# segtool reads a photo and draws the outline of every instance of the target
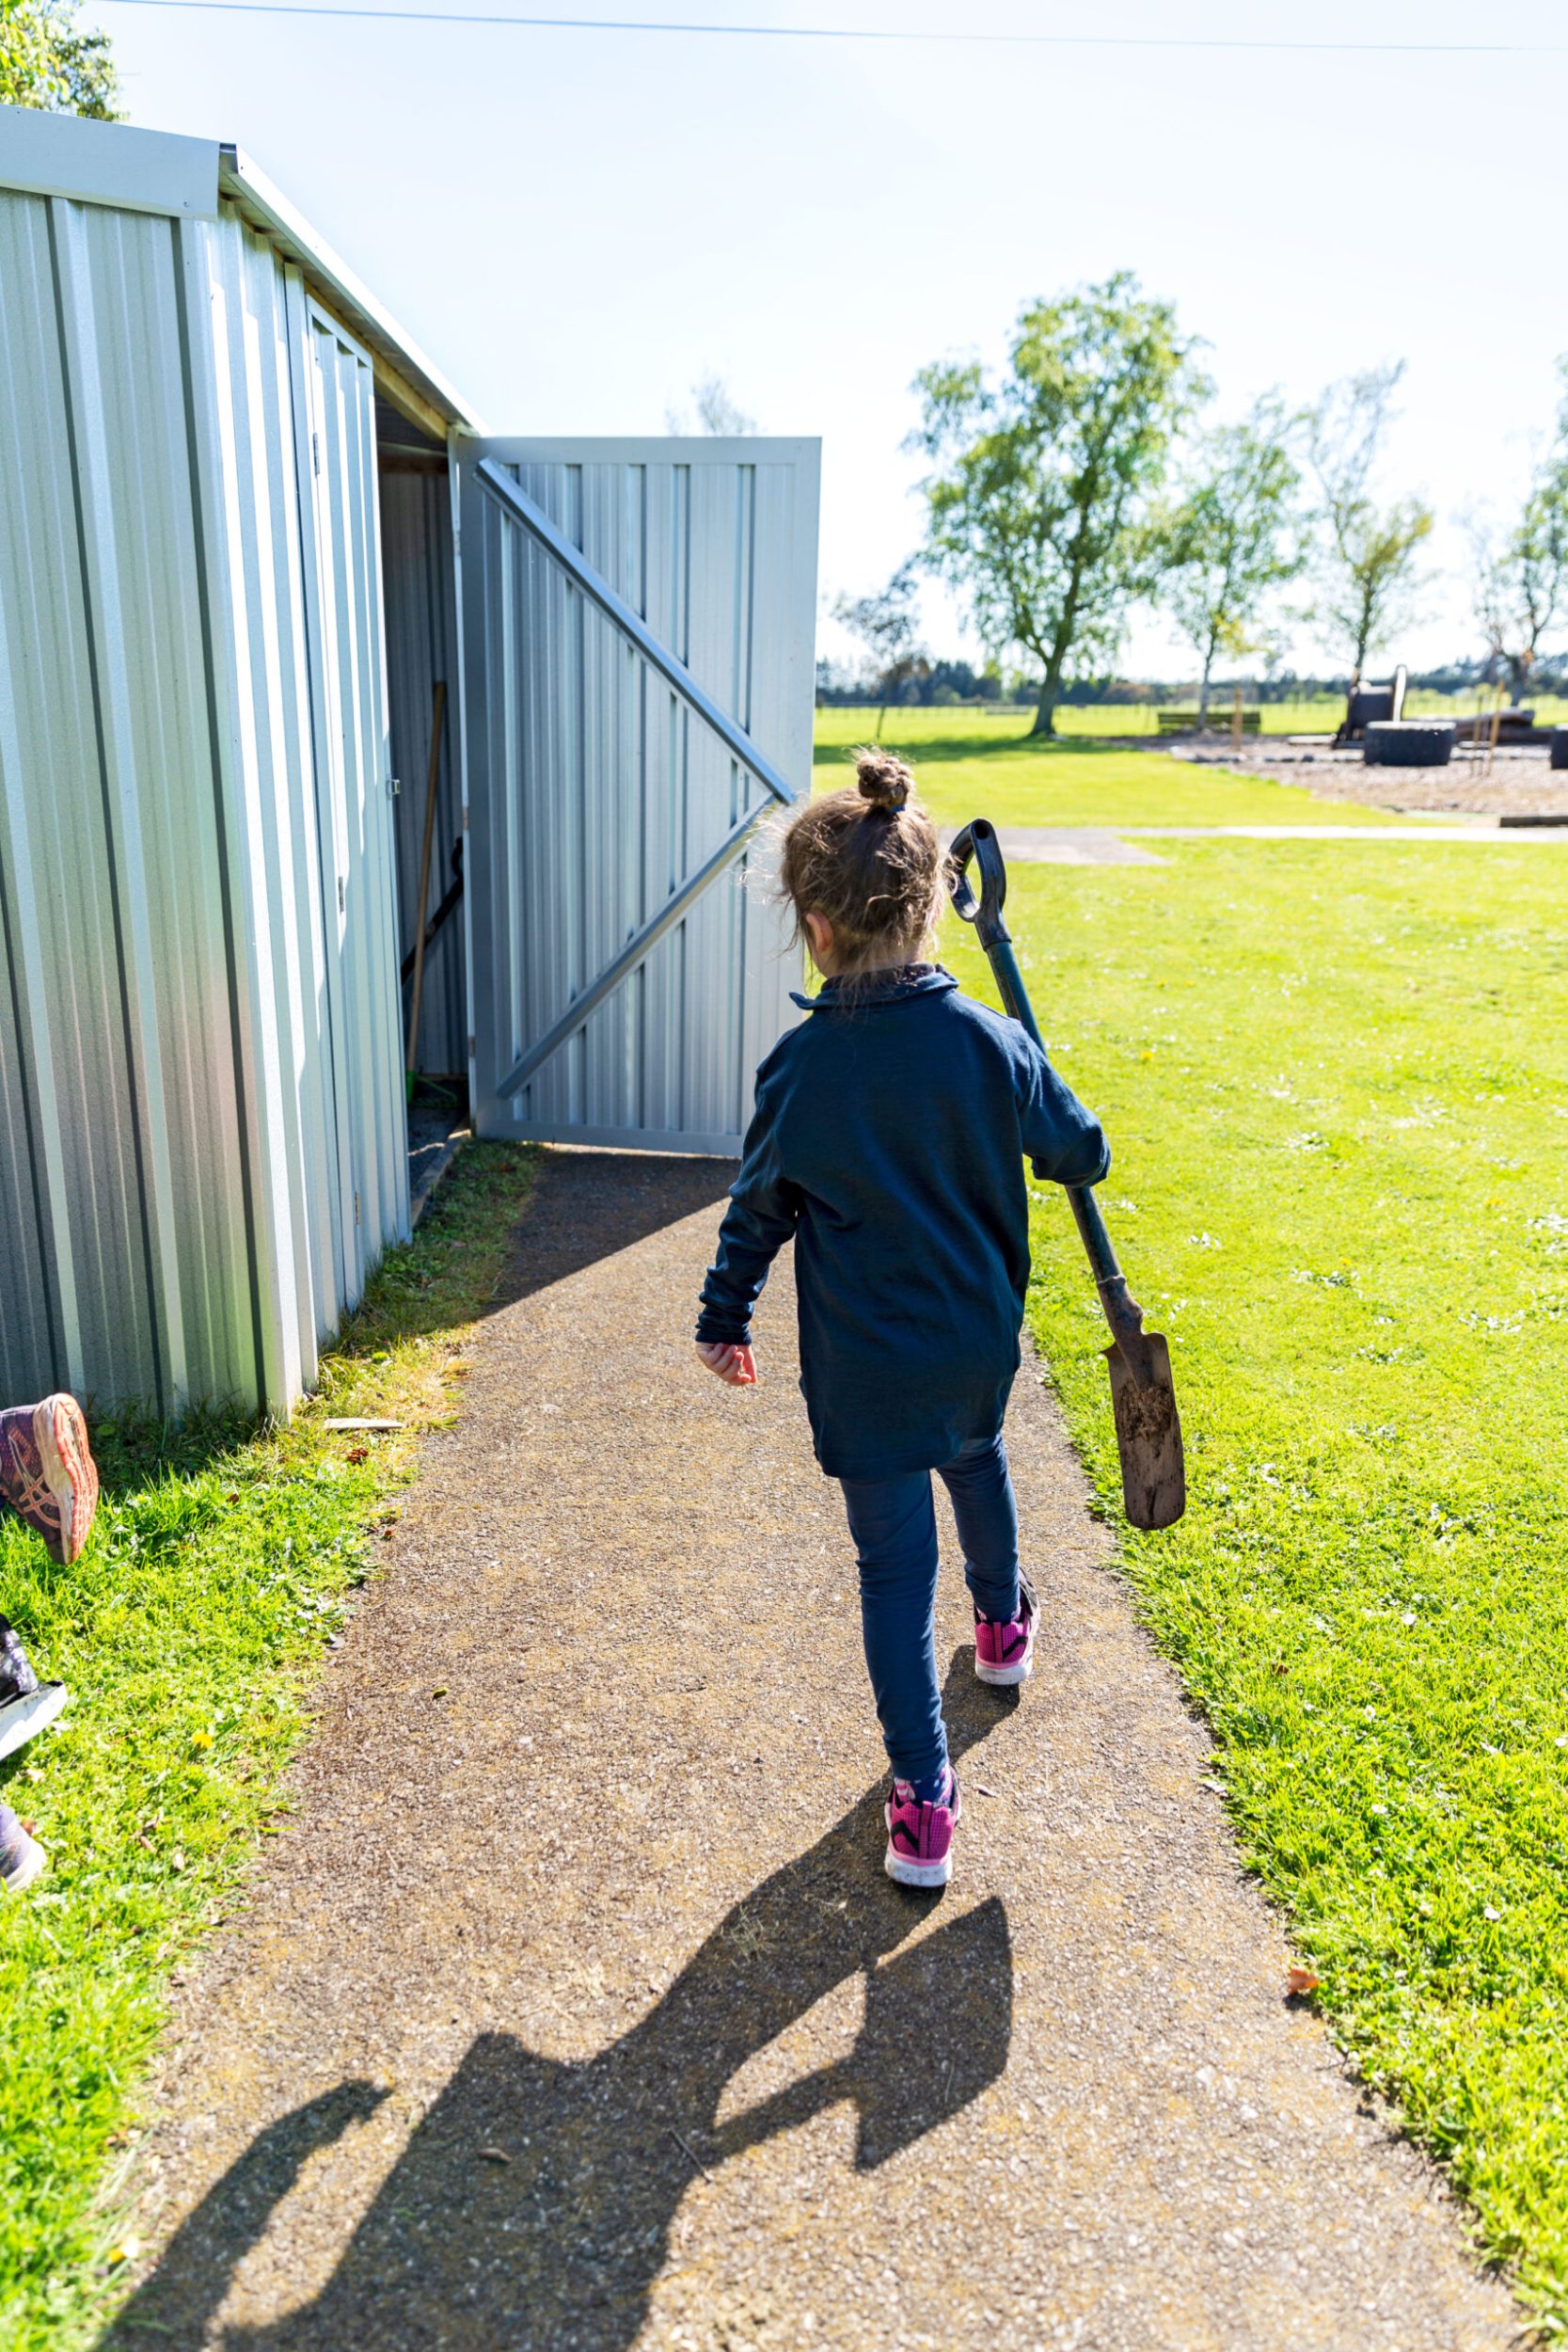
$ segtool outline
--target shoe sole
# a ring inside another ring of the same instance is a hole
[[[36,1407],[33,1428],[44,1476],[59,1514],[61,1565],[71,1565],[79,1556],[91,1527],[99,1491],[98,1472],[92,1459],[85,1418],[72,1396],[56,1393]]]
[[[974,1665],[975,1677],[983,1683],[992,1687],[1015,1687],[1030,1677],[1033,1670],[1032,1648],[1022,1662],[1006,1667],[994,1667],[983,1665],[976,1655]]]
[[[66,1685],[56,1683],[46,1685],[0,1708],[0,1759],[8,1757],[44,1729],[59,1715],[68,1696]]]
[[[927,1889],[946,1884],[952,1877],[952,1858],[950,1853],[940,1862],[921,1864],[896,1854],[890,1845],[884,1855],[884,1867],[888,1876],[896,1883],[911,1888]]]
[[[21,1894],[48,1867],[48,1857],[44,1849],[27,1836],[26,1842],[18,1859],[3,1881],[6,1891],[11,1894]]]

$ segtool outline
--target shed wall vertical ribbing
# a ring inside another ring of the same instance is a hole
[[[750,1116],[754,1066],[797,1014],[788,1000],[800,970],[777,911],[756,883],[757,850],[721,875],[580,1029],[512,1097],[497,1090],[526,1050],[547,1032],[747,811],[770,797],[515,519],[470,476],[466,464],[463,535],[477,1120],[481,1133],[734,1152]],[[480,451],[504,468],[800,793],[811,784],[818,444],[764,440],[489,441]]]
[[[164,1410],[216,1396],[286,1410],[313,1375],[318,1339],[334,1326],[386,1242],[406,1229],[406,1189],[393,1130],[401,1128],[395,993],[386,980],[361,988],[356,1015],[374,1086],[348,1087],[332,1053],[332,1019],[356,955],[384,963],[393,916],[384,714],[372,693],[357,710],[358,818],[329,870],[316,822],[322,648],[309,629],[298,368],[310,358],[310,311],[297,275],[228,207],[211,222],[0,188],[0,1399],[63,1385],[109,1404],[142,1399]],[[369,371],[334,411],[350,441],[349,495],[326,518],[333,562],[357,616],[362,675],[380,671]],[[366,1221],[352,1250],[335,1205],[344,1144]],[[341,882],[352,912],[345,937],[325,922]]]

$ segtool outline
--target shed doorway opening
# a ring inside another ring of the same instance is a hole
[[[411,1194],[417,1202],[453,1135],[468,1121],[465,860],[451,474],[447,446],[381,397],[376,405],[390,774],[393,778],[399,983],[408,1088],[408,1153]]]

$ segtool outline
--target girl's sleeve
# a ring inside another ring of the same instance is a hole
[[[1055,1072],[1045,1055],[1027,1037],[1022,1040],[1026,1059],[1022,1077],[1020,1114],[1023,1151],[1032,1160],[1036,1176],[1066,1185],[1094,1184],[1101,1182],[1111,1168],[1110,1150],[1100,1123]]]
[[[721,1230],[718,1255],[705,1279],[696,1333],[698,1343],[745,1343],[749,1341],[751,1317],[775,1255],[794,1233],[800,1208],[800,1192],[784,1175],[779,1152],[777,1090],[765,1068],[745,1144],[742,1163]]]

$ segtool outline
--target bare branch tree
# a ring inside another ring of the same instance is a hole
[[[876,668],[879,702],[874,739],[879,740],[888,700],[915,670],[924,656],[919,641],[915,606],[916,583],[914,560],[911,559],[898,568],[883,589],[856,598],[839,596],[832,608],[833,617],[865,645]]]
[[[1411,620],[1418,583],[1417,552],[1433,529],[1433,512],[1420,499],[1407,498],[1380,506],[1373,493],[1373,480],[1393,419],[1393,394],[1403,373],[1403,361],[1358,373],[1328,388],[1305,418],[1308,458],[1322,496],[1319,516],[1326,539],[1319,558],[1319,597],[1313,612],[1330,643],[1352,648],[1354,673],[1360,675],[1370,652],[1386,644],[1392,633]]]
[[[1517,703],[1526,693],[1544,639],[1568,607],[1568,360],[1559,360],[1560,402],[1552,440],[1536,463],[1517,521],[1500,541],[1485,518],[1473,515],[1465,522],[1472,551],[1472,601],[1488,650],[1489,664],[1506,670],[1512,696]]]
[[[672,435],[686,436],[695,432],[716,437],[731,437],[755,435],[759,429],[755,420],[744,412],[735,401],[722,378],[710,372],[690,388],[695,408],[695,426],[689,414],[672,405],[666,409],[665,427]]]

